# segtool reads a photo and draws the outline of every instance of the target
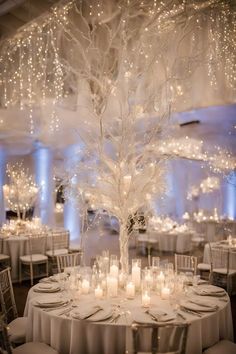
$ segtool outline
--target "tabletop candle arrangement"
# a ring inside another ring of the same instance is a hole
[[[71,292],[77,289],[78,296],[93,293],[96,300],[108,298],[114,298],[123,294],[124,298],[128,300],[132,300],[140,296],[141,305],[148,308],[151,304],[151,300],[152,294],[159,295],[162,300],[169,300],[172,293],[179,294],[183,292],[184,288],[184,284],[187,284],[187,276],[183,275],[175,275],[173,268],[173,264],[167,262],[160,265],[160,261],[159,257],[153,257],[151,267],[141,268],[141,259],[133,259],[131,263],[130,274],[125,274],[119,270],[119,263],[116,255],[109,256],[106,251],[103,256],[96,257],[96,263],[93,267],[92,272],[90,268],[79,270],[83,273],[75,275],[73,272],[68,279],[69,284],[68,288]]]

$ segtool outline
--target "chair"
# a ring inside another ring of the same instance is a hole
[[[2,266],[6,267],[10,266],[10,256],[3,253],[3,243],[4,239],[2,238],[0,238],[0,266]]]
[[[57,256],[57,265],[58,271],[59,273],[63,272],[65,268],[70,267],[74,267],[80,265],[80,262],[82,253],[80,252],[76,253],[75,253],[63,255]]]
[[[24,265],[24,270],[27,275],[27,280],[29,275],[30,276],[31,284],[32,287],[33,285],[33,279],[45,276],[48,276],[48,258],[45,254],[46,250],[46,237],[44,236],[34,236],[28,238],[28,242],[29,254],[20,257],[19,262],[19,266],[20,272],[19,277],[20,283],[22,280],[22,269]],[[43,273],[42,269],[42,266],[45,266],[45,270]],[[28,266],[29,268],[29,274],[27,271]],[[38,271],[36,271],[36,267],[38,267]]]
[[[69,232],[55,232],[55,231],[47,238],[50,238],[51,246],[50,245],[50,250],[47,250],[46,255],[48,256],[50,264],[50,273],[53,273],[55,268],[58,270],[57,267],[57,256],[62,255],[68,254],[69,252]]]
[[[3,319],[3,316],[1,316],[0,321],[0,353],[9,354],[59,354],[58,352],[46,344],[45,343],[35,342],[29,342],[21,345],[15,348],[12,347],[9,339],[9,335],[6,324]]]
[[[188,255],[176,254],[175,255],[175,271],[178,272],[193,272],[194,275],[196,275],[197,271],[197,257]]]
[[[178,354],[186,354],[186,342],[189,324],[185,323],[159,324],[138,324],[134,323],[136,324],[132,324],[132,334],[133,350],[133,354],[136,354],[140,352],[145,353],[143,346],[143,337],[150,339],[151,349],[149,345],[149,353],[155,354],[159,353]]]
[[[229,295],[230,295],[235,291],[234,287],[236,282],[236,269],[230,269],[231,261],[231,257],[233,253],[229,248],[218,247],[210,243],[209,245],[210,249],[211,266],[210,275],[210,283],[217,286],[225,288]]]
[[[15,301],[11,278],[10,272],[10,268],[6,268],[0,272],[0,293],[1,311],[4,316],[5,320],[9,324],[9,329],[10,341],[15,344],[20,344],[25,342],[26,331],[27,317],[18,317],[18,315]]]
[[[211,347],[203,351],[203,354],[235,354],[236,352],[236,344],[230,341],[226,340],[222,340],[220,341]]]

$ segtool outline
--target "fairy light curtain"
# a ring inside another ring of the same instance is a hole
[[[137,81],[141,82],[135,95],[129,95],[136,115],[150,114],[161,115],[171,103],[171,109],[180,111],[196,107],[235,102],[236,53],[234,49],[236,45],[236,13],[234,1],[171,1],[165,2],[154,0],[86,1],[72,0],[61,2],[50,11],[22,28],[12,37],[7,39],[1,43],[0,68],[0,80],[1,106],[5,109],[1,113],[0,127],[2,131],[9,129],[10,123],[18,132],[19,128],[12,117],[16,112],[11,110],[13,107],[25,111],[20,125],[32,136],[53,144],[60,143],[54,136],[60,136],[65,129],[71,133],[70,139],[66,136],[66,143],[73,143],[77,138],[74,129],[76,127],[78,114],[83,114],[84,99],[84,91],[89,90],[92,95],[92,102],[85,102],[90,106],[90,110],[101,111],[107,107],[108,100],[114,95],[122,79],[129,81],[129,94],[137,88]],[[87,89],[83,80],[90,85]],[[146,97],[140,97],[145,93],[144,86],[146,90]],[[145,74],[145,80],[141,73],[141,69]]]

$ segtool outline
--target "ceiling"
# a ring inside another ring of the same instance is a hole
[[[0,0],[0,40],[16,32],[19,28],[23,26],[30,21],[39,16],[46,11],[53,5],[60,1],[56,0]]]

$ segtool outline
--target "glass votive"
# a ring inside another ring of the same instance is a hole
[[[151,297],[150,288],[145,285],[145,284],[146,283],[142,284],[142,290],[141,299],[141,303],[143,307],[149,307],[151,303]]]
[[[95,289],[94,292],[96,300],[97,299],[101,299],[103,296],[104,292],[102,287],[98,284]]]
[[[131,281],[133,280],[129,279],[126,284],[126,288],[125,286],[126,292],[126,298],[129,299],[134,299],[135,295],[135,284]]]
[[[88,279],[84,278],[83,280],[82,278],[81,286],[81,290],[82,294],[88,294],[90,289],[90,283]]]
[[[118,280],[119,278],[119,284],[120,288],[124,288],[125,285],[127,281],[127,274],[123,272],[120,272],[119,275]]]
[[[141,259],[132,259],[132,263],[131,274],[132,280],[135,286],[135,288],[136,290],[140,288],[141,282]]]
[[[110,261],[110,275],[114,277],[118,277],[119,271],[119,262],[117,258],[117,256],[115,260],[115,258],[111,258]]]
[[[163,272],[164,271],[159,271],[161,272],[157,275],[156,280],[156,288],[159,294],[161,293],[161,290],[164,286],[165,280],[165,276]]]
[[[154,281],[153,276],[152,269],[149,269],[147,268],[143,270],[142,275],[142,281],[144,281],[148,287],[152,289],[153,287],[153,283]]]
[[[107,295],[110,297],[116,297],[118,294],[118,278],[116,277],[114,277],[110,275],[108,275],[107,278]]]
[[[171,294],[170,288],[166,287],[163,287],[161,290],[161,298],[164,300],[166,300],[170,298],[170,294]]]

